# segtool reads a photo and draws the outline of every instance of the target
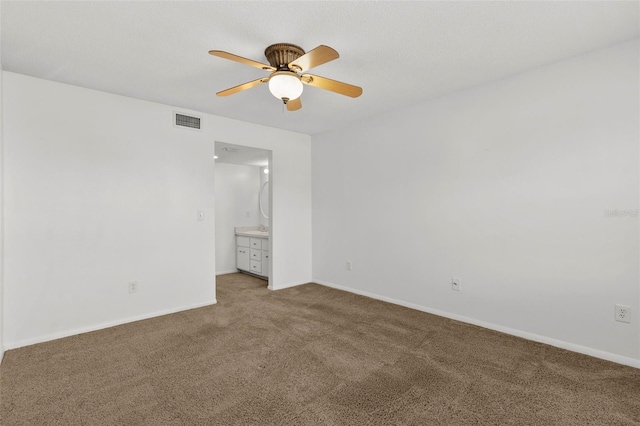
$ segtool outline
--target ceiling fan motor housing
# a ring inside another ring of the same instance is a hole
[[[283,70],[289,70],[288,64],[294,61],[306,53],[300,46],[287,43],[277,43],[266,48],[264,53],[271,66],[276,68],[278,71]]]

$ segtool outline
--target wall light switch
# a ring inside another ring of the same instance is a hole
[[[452,278],[451,284],[452,286],[452,290],[457,291],[461,291],[461,279],[459,278]]]
[[[197,212],[197,221],[204,221],[204,211],[200,210],[198,211]]]

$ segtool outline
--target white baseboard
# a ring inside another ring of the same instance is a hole
[[[5,352],[4,348],[0,348],[0,363],[1,365],[4,356],[4,352]]]
[[[486,322],[467,317],[438,310],[372,293],[343,286],[320,280],[313,280],[312,282],[325,286],[368,297],[428,313],[467,323],[533,341],[546,344],[563,349],[591,356],[631,367],[640,368],[640,359],[635,359],[596,349],[523,331]]]
[[[133,322],[152,318],[198,308],[213,305],[217,303],[216,298],[211,302],[201,303],[182,307],[169,309],[113,321],[103,323],[81,328],[53,333],[19,341],[6,343],[4,349],[8,350],[45,342],[89,332],[95,331]]]
[[[275,288],[271,288],[273,287],[269,286],[268,289],[271,290],[275,291],[284,289],[301,285],[306,284],[312,283],[312,281],[303,281],[299,282],[296,282],[284,284],[279,286]]]
[[[216,276],[228,274],[240,272],[239,271],[238,269],[233,269],[231,270],[216,272]]]

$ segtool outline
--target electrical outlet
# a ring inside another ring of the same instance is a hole
[[[451,284],[452,288],[452,290],[459,291],[461,291],[461,279],[459,278],[452,278]]]
[[[129,293],[136,293],[138,290],[138,282],[136,281],[131,281],[128,283]]]
[[[628,306],[616,304],[615,307],[615,320],[620,322],[629,323],[631,322],[631,316],[630,309],[632,309]]]
[[[352,261],[348,260],[346,262],[346,270],[351,271],[352,269]]]

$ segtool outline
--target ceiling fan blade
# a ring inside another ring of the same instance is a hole
[[[249,59],[236,55],[224,51],[216,50],[210,50],[209,54],[220,57],[226,59],[241,63],[261,69],[269,71],[275,71],[276,69],[269,65],[265,64]]]
[[[299,110],[302,106],[300,97],[299,97],[295,99],[287,102],[287,110],[290,111],[294,111]]]
[[[304,54],[288,65],[290,69],[295,70],[298,72],[303,72],[338,58],[339,56],[338,52],[329,46],[321,45]]]
[[[254,80],[234,87],[218,92],[216,96],[227,96],[241,91],[246,90],[263,83],[267,82],[270,78],[262,78],[260,79]]]
[[[359,97],[362,93],[362,88],[356,86],[322,77],[314,75],[306,74],[301,77],[301,81],[306,84],[323,89],[354,98]]]

